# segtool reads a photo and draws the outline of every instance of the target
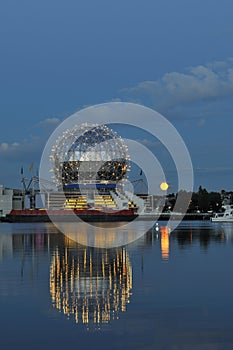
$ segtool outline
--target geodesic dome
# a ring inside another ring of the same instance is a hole
[[[129,158],[128,154],[128,150],[121,137],[118,136],[116,132],[104,125],[82,124],[65,131],[57,140],[52,150],[51,159],[55,180],[58,185],[63,187],[73,185],[80,183],[116,183],[124,178],[128,169]]]

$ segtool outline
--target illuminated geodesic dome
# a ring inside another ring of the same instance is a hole
[[[55,180],[58,186],[69,186],[81,183],[116,183],[124,178],[128,169],[129,161],[128,149],[121,138],[112,130],[105,125],[85,124],[75,126],[71,129],[67,130],[57,139],[56,143],[52,149],[51,160]]]

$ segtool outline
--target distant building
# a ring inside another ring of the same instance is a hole
[[[20,210],[23,209],[23,198],[21,190],[16,189],[12,189],[6,188],[2,185],[0,185],[0,217],[5,216],[10,213],[12,209],[16,210]]]

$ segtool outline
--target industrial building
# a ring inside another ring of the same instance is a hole
[[[0,185],[0,217],[4,217],[12,211],[10,210],[22,210],[23,208],[23,200],[22,191],[17,189],[12,189],[6,188],[2,185]]]

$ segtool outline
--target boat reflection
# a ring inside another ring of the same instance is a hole
[[[50,269],[50,292],[53,306],[64,313],[67,317],[73,316],[76,323],[80,323],[88,325],[92,324],[99,325],[103,323],[107,323],[111,320],[118,319],[120,312],[125,312],[127,305],[130,301],[130,297],[132,289],[132,268],[127,251],[124,248],[120,249],[100,249],[84,247],[76,247],[73,242],[66,238],[66,244],[62,247],[57,247],[53,257]]]
[[[233,241],[233,223],[222,223],[221,225],[222,233],[223,237],[227,240],[229,240]]]

